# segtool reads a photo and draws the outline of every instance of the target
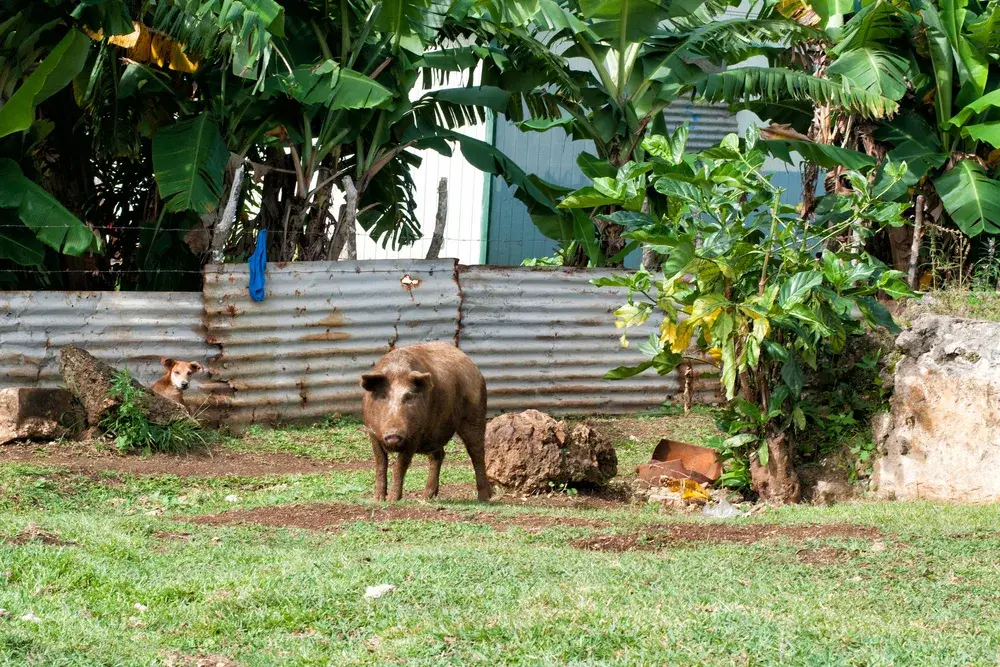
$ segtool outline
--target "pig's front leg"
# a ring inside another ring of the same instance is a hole
[[[387,486],[387,476],[388,458],[387,454],[375,437],[371,438],[375,468],[375,491],[374,496],[375,500],[380,502],[386,500]]]
[[[389,498],[390,502],[398,501],[402,498],[404,478],[412,460],[414,452],[408,449],[399,452],[395,461],[393,474],[392,487]]]

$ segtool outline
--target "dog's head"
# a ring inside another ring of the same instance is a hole
[[[196,362],[177,361],[169,358],[164,358],[160,361],[169,374],[172,386],[182,391],[188,387],[192,375],[202,370],[202,366]]]

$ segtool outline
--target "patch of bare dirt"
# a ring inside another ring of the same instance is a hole
[[[797,562],[804,564],[818,566],[824,566],[840,564],[848,561],[852,557],[852,552],[845,549],[833,547],[819,547],[821,548],[799,550],[796,554]]]
[[[490,526],[501,531],[514,527],[535,531],[557,526],[588,527],[609,527],[607,522],[567,517],[521,514],[505,516],[481,511],[457,511],[441,506],[421,506],[387,505],[372,506],[348,504],[318,504],[283,505],[243,510],[237,510],[183,519],[197,524],[218,526],[233,525],[254,525],[301,528],[310,530],[337,531],[345,525],[356,522],[419,521],[433,521],[451,523],[463,522]]]
[[[173,475],[183,477],[245,476],[249,477],[323,473],[329,471],[366,470],[372,468],[372,463],[366,461],[332,462],[279,453],[240,452],[218,448],[190,452],[185,454],[122,455],[98,449],[89,444],[59,445],[16,444],[0,447],[0,463],[14,462],[63,467],[75,472],[90,474],[102,472],[115,472],[143,476]]]
[[[505,493],[498,487],[494,487],[495,494],[491,500],[491,504],[514,506],[549,507],[590,510],[603,509],[620,509],[622,505],[630,503],[632,494],[631,489],[624,485],[612,485],[604,489],[593,491],[584,491],[574,494],[565,493],[535,494],[524,495],[515,493]],[[453,501],[474,501],[476,496],[475,484],[444,484],[439,491],[439,499]],[[405,498],[417,500],[423,497],[421,490],[405,493]]]
[[[778,525],[745,525],[733,526],[699,523],[679,523],[654,526],[642,532],[625,534],[601,535],[576,540],[570,543],[576,548],[597,551],[621,552],[637,550],[655,551],[679,544],[698,542],[729,542],[748,545],[764,540],[780,538],[792,541],[803,541],[808,539],[841,538],[875,539],[883,535],[877,528],[845,524],[821,524],[784,526]]]
[[[56,534],[42,529],[33,523],[29,523],[23,528],[21,532],[11,538],[4,540],[9,544],[17,546],[21,546],[33,543],[39,543],[54,546],[71,546],[76,543],[62,539]]]

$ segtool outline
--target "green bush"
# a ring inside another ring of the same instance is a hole
[[[144,392],[135,384],[128,368],[115,373],[108,395],[117,401],[117,405],[106,413],[100,425],[103,431],[112,437],[115,447],[122,453],[133,450],[140,450],[146,453],[153,452],[166,452],[175,453],[189,450],[207,443],[204,436],[196,420],[188,418],[175,421],[165,426],[161,426],[150,422],[147,418],[143,409],[143,404],[146,399]]]

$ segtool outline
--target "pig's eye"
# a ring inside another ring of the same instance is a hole
[[[409,393],[404,394],[403,399],[404,402],[411,402],[415,397],[415,395],[411,392],[407,392]]]

